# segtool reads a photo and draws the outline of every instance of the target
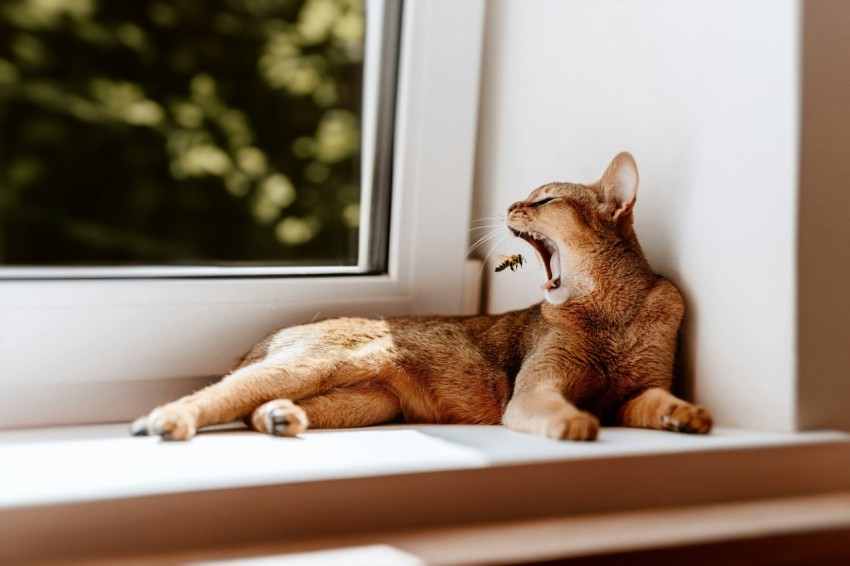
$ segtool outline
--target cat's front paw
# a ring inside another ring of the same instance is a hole
[[[585,412],[577,412],[573,414],[560,416],[553,419],[549,422],[545,432],[547,437],[563,440],[584,441],[591,441],[597,438],[600,426],[597,418],[592,414]]]
[[[153,411],[149,415],[137,419],[131,426],[131,433],[136,436],[149,435],[158,435],[164,440],[188,440],[196,434],[196,426],[194,417],[186,411],[180,409],[164,407]]]
[[[295,436],[305,431],[309,425],[306,413],[303,409],[287,399],[278,399],[266,403],[257,408],[251,415],[251,424],[257,431],[266,433],[276,436]]]
[[[663,428],[673,431],[695,434],[706,434],[711,430],[713,423],[711,415],[705,408],[695,405],[684,403],[680,404],[672,404],[667,413],[661,416],[661,421]]]

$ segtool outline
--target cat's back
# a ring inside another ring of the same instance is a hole
[[[460,316],[424,316],[400,317],[387,320],[389,330],[395,344],[411,359],[431,359],[449,356],[462,360],[466,358],[484,358],[500,368],[510,371],[510,367],[518,365],[539,331],[541,321],[539,304],[528,308],[499,314]]]
[[[342,317],[286,327],[273,331],[246,353],[237,367],[278,359],[282,361],[298,357],[317,357],[338,358],[365,348],[391,344],[390,328],[386,320],[354,317]]]
[[[539,307],[495,315],[451,316],[404,316],[385,318],[342,317],[282,328],[271,333],[249,351],[240,362],[239,367],[266,360],[289,358],[306,355],[339,358],[370,352],[378,352],[388,359],[420,360],[437,364],[445,357],[456,357],[501,359],[506,353],[520,351],[522,335],[533,327]]]

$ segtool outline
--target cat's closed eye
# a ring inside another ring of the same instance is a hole
[[[557,197],[548,197],[535,202],[533,202],[528,206],[534,207],[538,207],[546,204],[554,200]]]

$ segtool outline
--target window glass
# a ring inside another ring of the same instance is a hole
[[[357,265],[361,234],[361,131],[366,20],[364,0],[15,0],[0,4],[0,266],[86,265]]]

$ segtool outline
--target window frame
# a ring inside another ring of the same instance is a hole
[[[53,265],[0,265],[0,280],[51,280],[193,278],[274,277],[340,275],[351,275],[386,272],[387,263],[389,204],[388,195],[392,189],[393,123],[398,66],[402,0],[364,0],[366,11],[363,70],[361,143],[360,208],[358,235],[358,252],[354,262],[346,265],[333,265],[322,259],[317,260],[316,265],[288,265],[249,260],[241,265],[212,261],[195,265],[83,265],[79,266]]]
[[[485,1],[406,0],[403,9],[396,102],[387,271],[382,274],[285,277],[88,280],[0,280],[0,428],[90,422],[129,418],[145,408],[141,397],[117,398],[148,383],[153,392],[143,402],[173,393],[178,379],[189,392],[202,379],[214,378],[228,371],[246,349],[267,333],[282,326],[337,316],[387,316],[409,314],[458,314],[462,307],[464,259],[471,208]],[[74,409],[67,408],[69,390],[86,390],[73,400]],[[107,385],[108,394],[96,395],[97,385]],[[102,407],[123,404],[120,410]]]

